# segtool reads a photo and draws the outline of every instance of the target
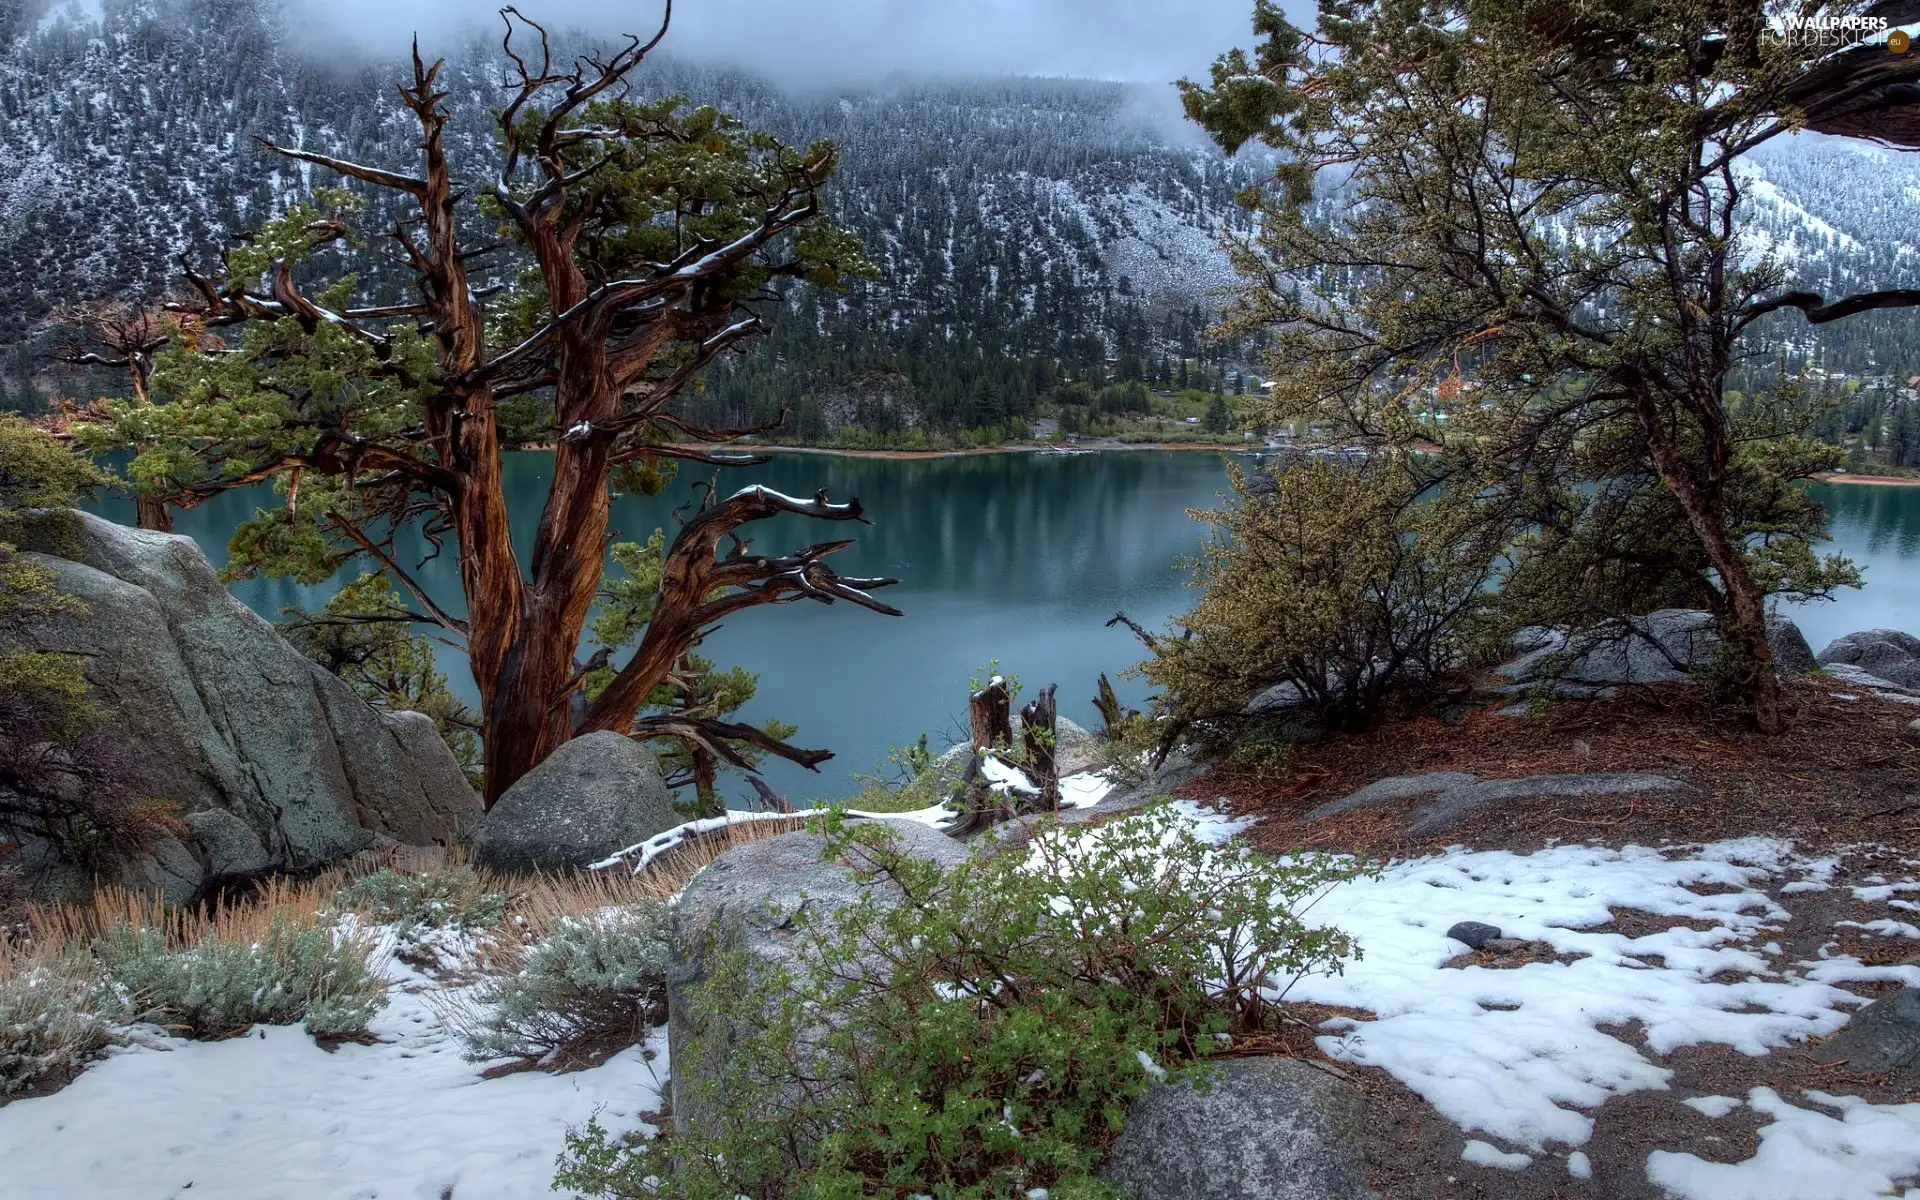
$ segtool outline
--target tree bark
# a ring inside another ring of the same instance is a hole
[[[1041,691],[1033,702],[1023,707],[1021,714],[1023,725],[1022,733],[1026,757],[1025,771],[1040,789],[1040,803],[1049,811],[1058,811],[1060,799],[1056,756],[1057,738],[1056,685],[1050,685]]]
[[[1103,721],[1102,737],[1110,741],[1118,740],[1124,719],[1124,710],[1107,675],[1103,673],[1098,677],[1095,706]]]
[[[137,527],[143,530],[172,533],[174,528],[171,507],[164,498],[141,493],[136,495],[136,519]]]
[[[984,689],[969,696],[969,711],[973,748],[976,753],[995,748],[1011,748],[1013,740],[1011,728],[1010,699],[1009,690],[1003,678],[995,676]]]
[[[1643,401],[1637,406],[1654,467],[1680,507],[1720,580],[1728,611],[1722,614],[1724,630],[1738,647],[1750,676],[1740,681],[1744,700],[1751,706],[1753,727],[1764,734],[1777,734],[1784,728],[1779,680],[1775,671],[1766,628],[1765,597],[1753,576],[1746,559],[1729,535],[1726,525],[1723,489],[1724,440],[1710,436],[1707,487],[1696,485],[1651,407]]]

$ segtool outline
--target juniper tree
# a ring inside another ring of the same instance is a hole
[[[1846,561],[1812,554],[1825,517],[1791,482],[1834,460],[1798,438],[1783,402],[1732,413],[1725,390],[1754,323],[1787,308],[1817,322],[1920,300],[1920,293],[1893,291],[1833,301],[1788,288],[1784,268],[1747,234],[1740,155],[1864,93],[1822,94],[1814,82],[1831,66],[1763,33],[1764,7],[1671,0],[1565,4],[1543,0],[1322,0],[1316,32],[1296,30],[1268,0],[1257,2],[1255,57],[1236,51],[1216,61],[1209,86],[1182,83],[1187,109],[1229,152],[1256,138],[1281,153],[1272,186],[1241,198],[1264,216],[1259,235],[1236,246],[1236,263],[1253,281],[1229,325],[1272,333],[1266,421],[1321,420],[1346,439],[1435,453],[1434,470],[1539,530],[1524,551],[1554,554],[1565,610],[1585,614],[1622,602],[1602,585],[1613,580],[1713,610],[1728,638],[1740,691],[1760,729],[1780,728],[1779,691],[1764,627],[1768,593],[1819,595],[1858,579]],[[1862,79],[1882,83],[1887,71],[1870,64]]]
[[[796,150],[706,107],[629,99],[628,81],[667,31],[562,64],[540,26],[504,8],[506,77],[494,162],[454,164],[444,142],[453,102],[417,49],[399,96],[419,130],[419,158],[409,166],[363,164],[269,141],[265,148],[295,164],[342,176],[349,187],[320,190],[225,253],[220,270],[184,269],[193,299],[175,306],[182,331],[153,374],[157,405],[118,404],[92,434],[95,446],[144,446],[131,471],[188,500],[272,479],[280,499],[234,535],[235,566],[317,581],[357,558],[389,575],[407,597],[409,613],[464,645],[479,693],[487,803],[572,737],[599,730],[690,744],[739,765],[744,747],[815,767],[829,752],[799,749],[761,729],[687,711],[644,711],[714,622],[753,606],[809,599],[895,613],[868,593],[892,579],[841,579],[824,560],[849,542],[830,541],[780,556],[752,552],[741,527],[786,513],[832,522],[864,521],[859,501],[790,497],[759,486],[707,497],[664,548],[657,596],[634,649],[583,707],[574,702],[590,671],[575,658],[604,571],[611,492],[652,486],[677,459],[731,465],[765,461],[713,449],[747,430],[700,426],[675,409],[676,396],[712,361],[763,329],[753,305],[777,279],[827,286],[869,270],[854,239],[824,217],[821,192],[837,165],[831,142]],[[526,556],[511,541],[503,477],[504,415],[518,397],[549,398],[555,439],[552,482]],[[440,606],[393,550],[406,528],[456,556],[465,612]],[[412,280],[411,294],[357,297],[353,264],[378,252],[398,256]]]

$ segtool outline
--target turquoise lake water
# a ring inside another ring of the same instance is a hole
[[[907,615],[892,619],[844,604],[771,606],[740,613],[710,637],[703,651],[722,665],[738,664],[760,673],[760,689],[744,718],[778,717],[801,726],[795,742],[837,752],[818,774],[773,763],[768,782],[797,801],[844,795],[894,747],[929,731],[937,745],[964,726],[966,684],[980,666],[995,658],[1030,688],[1058,683],[1062,714],[1090,725],[1095,679],[1105,671],[1133,703],[1144,697],[1144,685],[1119,678],[1142,649],[1129,632],[1103,625],[1119,609],[1152,629],[1191,604],[1184,561],[1199,548],[1201,531],[1186,510],[1213,505],[1227,486],[1222,456],[1206,452],[1137,451],[1062,457],[1006,454],[905,461],[780,453],[766,466],[723,472],[719,485],[728,492],[754,482],[803,496],[826,486],[835,501],[858,495],[874,525],[854,527],[782,516],[753,532],[755,548],[769,553],[849,535],[857,542],[834,560],[843,575],[895,575],[904,581],[882,595]],[[1866,588],[1790,609],[1816,651],[1844,632],[1883,625],[1920,632],[1920,488],[1822,484],[1815,492],[1833,513],[1833,544],[1866,569]],[[642,541],[656,527],[674,528],[673,509],[693,502],[693,482],[710,476],[688,470],[660,498],[620,497],[613,506],[617,537]],[[195,537],[217,565],[226,557],[225,538],[265,497],[233,492],[179,517],[178,531]],[[516,537],[529,537],[546,493],[551,456],[531,451],[510,456],[507,473]],[[259,580],[235,584],[234,594],[270,618],[289,605],[318,606],[333,589]],[[453,561],[448,557],[426,563],[418,572],[439,602],[461,609]],[[442,650],[442,664],[456,689],[473,698],[472,683],[456,653]],[[116,520],[131,520],[131,503],[107,500],[100,509]]]

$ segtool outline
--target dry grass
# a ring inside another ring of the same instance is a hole
[[[416,875],[468,865],[464,848],[381,847],[306,880],[269,879],[253,890],[192,908],[171,907],[156,895],[116,886],[100,888],[87,902],[31,906],[22,925],[0,933],[0,980],[26,973],[50,958],[87,951],[94,940],[121,924],[163,930],[170,950],[188,949],[211,939],[250,945],[263,939],[276,921],[291,918],[300,924],[324,922],[337,908],[335,894],[346,882],[385,870]],[[500,949],[529,944],[550,934],[558,921],[649,900],[664,902],[679,892],[693,875],[729,849],[804,827],[805,818],[743,822],[693,837],[662,855],[637,875],[618,869],[558,875],[499,876],[475,867],[483,887],[508,896],[508,919],[496,933]]]
[[[301,924],[321,923],[333,891],[319,880],[297,881],[275,879],[264,882],[249,898],[226,898],[212,904],[189,908],[171,906],[155,894],[114,886],[101,888],[86,902],[34,907],[27,922],[34,944],[48,955],[84,951],[98,938],[121,925],[163,931],[169,951],[187,950],[211,939],[244,945],[263,941],[276,921],[292,919]]]

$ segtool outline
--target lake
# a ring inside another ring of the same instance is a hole
[[[779,453],[766,466],[721,472],[721,487],[729,492],[754,481],[800,496],[826,487],[835,501],[858,495],[874,525],[849,527],[784,516],[751,528],[756,550],[773,553],[848,535],[857,541],[833,560],[842,575],[897,575],[903,582],[881,594],[907,615],[892,619],[846,604],[799,603],[751,609],[723,624],[702,650],[722,666],[738,664],[760,674],[760,689],[743,718],[777,717],[800,725],[795,743],[837,752],[816,774],[780,761],[769,765],[768,782],[797,802],[845,795],[895,747],[929,731],[936,746],[964,729],[967,682],[993,658],[1031,690],[1057,682],[1062,714],[1092,726],[1095,679],[1106,671],[1126,701],[1139,704],[1147,688],[1119,676],[1142,652],[1130,632],[1103,624],[1120,610],[1152,629],[1191,604],[1183,560],[1197,551],[1202,531],[1186,509],[1212,505],[1227,486],[1222,456],[1207,451],[1129,451],[1058,457],[1008,453],[905,461]],[[1920,487],[1815,485],[1833,515],[1833,545],[1866,569],[1867,586],[1830,602],[1791,606],[1815,651],[1843,632],[1885,626],[1920,632]],[[644,540],[655,527],[675,528],[674,509],[692,502],[694,481],[712,478],[709,469],[685,470],[662,497],[619,497],[613,507],[617,539]],[[225,538],[267,495],[230,492],[178,518],[178,531],[195,537],[217,566],[226,558]],[[517,538],[529,538],[546,494],[552,456],[530,451],[509,456],[506,474]],[[317,607],[333,589],[254,579],[234,585],[233,594],[270,618],[289,605]],[[460,612],[455,564],[445,556],[419,570],[435,599]],[[473,701],[473,685],[455,651],[441,650],[442,666],[456,690]],[[110,499],[98,507],[110,518],[131,521],[131,502]]]

